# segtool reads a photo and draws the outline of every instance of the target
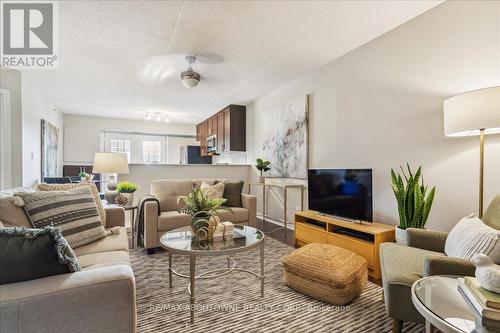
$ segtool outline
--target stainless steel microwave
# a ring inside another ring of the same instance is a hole
[[[207,137],[207,152],[216,152],[217,150],[217,139],[216,134],[214,134]]]

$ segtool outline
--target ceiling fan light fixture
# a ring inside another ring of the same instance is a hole
[[[188,69],[188,70],[182,72],[181,75],[181,80],[184,86],[188,88],[192,88],[196,87],[199,83],[200,79],[200,75],[196,72],[195,73],[192,69]]]

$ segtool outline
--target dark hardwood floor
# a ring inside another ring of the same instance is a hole
[[[258,218],[257,219],[256,227],[265,233],[265,235],[275,239],[290,246],[294,246],[294,231],[290,229],[287,229],[285,238],[285,232],[283,226],[278,225],[274,223],[267,221],[264,222],[262,219]]]

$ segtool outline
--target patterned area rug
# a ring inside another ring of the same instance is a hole
[[[392,332],[392,322],[386,315],[384,305],[381,299],[382,287],[369,282],[361,296],[346,307],[336,307],[311,298],[294,291],[282,283],[282,273],[281,258],[294,249],[267,236],[265,247],[265,298],[260,298],[260,281],[251,275],[241,272],[236,272],[211,280],[198,280],[196,286],[196,305],[195,324],[189,324],[189,297],[187,292],[188,280],[174,276],[172,290],[168,285],[168,254],[162,250],[153,255],[147,255],[144,249],[131,250],[132,265],[136,276],[137,292],[138,332],[208,332],[212,333],[235,332]],[[259,272],[259,250],[257,248],[234,256],[239,267]],[[226,267],[225,257],[198,257],[196,269],[198,274],[209,269]],[[184,274],[189,274],[188,256],[174,255],[174,268]],[[405,322],[404,332],[423,332],[423,326]]]

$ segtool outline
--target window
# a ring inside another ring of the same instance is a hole
[[[101,143],[100,147],[101,151],[123,153],[127,154],[129,163],[134,164],[178,164],[181,159],[181,147],[187,145],[196,145],[195,136],[175,135],[143,134],[113,131],[101,131]]]
[[[130,140],[120,139],[111,139],[110,142],[110,152],[119,153],[123,153],[127,154],[128,161],[130,164],[131,160],[131,142]]]
[[[162,162],[161,159],[161,152],[162,148],[161,141],[143,141],[143,163],[146,164],[159,164]]]

